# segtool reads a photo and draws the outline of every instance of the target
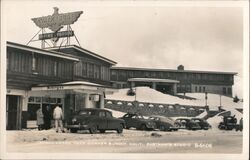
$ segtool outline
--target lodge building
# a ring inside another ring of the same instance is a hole
[[[219,94],[228,96],[232,96],[232,87],[234,83],[234,76],[238,73],[232,72],[202,71],[188,70],[184,70],[184,66],[180,65],[176,70],[172,69],[160,69],[144,68],[122,67],[111,67],[111,81],[113,86],[117,88],[125,88],[137,86],[148,86],[164,93],[172,94],[174,95],[178,93],[184,93],[203,92]]]
[[[65,47],[58,50],[54,49],[46,50],[23,45],[11,42],[7,42],[7,78],[6,115],[6,126],[8,130],[25,128],[30,125],[35,125],[36,115],[37,109],[41,107],[45,110],[45,106],[49,106],[51,113],[56,105],[62,106],[64,113],[66,119],[72,111],[80,110],[83,107],[92,107],[103,108],[105,94],[112,94],[115,90],[110,85],[110,69],[116,62],[74,45]]]
[[[232,96],[232,86],[234,83],[234,72],[222,72],[196,71],[184,70],[184,66],[179,66],[177,70],[144,68],[114,67],[116,62],[75,45],[66,46],[59,48],[41,49],[11,42],[7,42],[7,85],[6,108],[6,126],[8,130],[26,128],[35,123],[37,109],[41,107],[44,109],[49,106],[51,113],[56,105],[62,106],[64,113],[66,119],[72,111],[76,111],[84,107],[91,107],[104,108],[104,104],[105,94],[111,94],[117,91],[115,88],[125,88],[137,86],[148,86],[164,93],[171,94],[194,92],[207,92]]]

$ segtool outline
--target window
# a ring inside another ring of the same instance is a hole
[[[100,113],[99,111],[99,117],[105,117],[105,112],[101,111]]]
[[[88,69],[87,67],[88,71],[88,77],[90,78],[94,78],[94,64],[88,64]]]
[[[199,92],[201,92],[201,86],[199,86]]]
[[[228,89],[227,93],[231,95],[232,93],[232,88],[228,88],[227,91]]]
[[[85,62],[80,63],[82,64],[81,68],[82,66],[82,74],[85,78],[87,75],[87,63]]]
[[[36,71],[37,67],[37,59],[34,54],[33,52],[32,54],[32,70],[35,71]]]
[[[106,117],[112,117],[112,114],[110,112],[106,112]]]
[[[206,90],[204,86],[203,88],[203,92],[207,91]]]
[[[58,66],[57,68],[58,64],[55,60],[54,65],[54,70],[53,75],[56,76],[57,76],[57,72]]]
[[[195,92],[198,92],[198,89],[196,85],[195,88]]]
[[[223,92],[224,96],[226,93],[226,89],[227,88],[223,87]]]

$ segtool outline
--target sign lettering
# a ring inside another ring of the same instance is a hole
[[[74,32],[72,31],[61,31],[63,32],[48,33],[44,34],[40,34],[39,36],[39,40],[42,40],[55,38],[70,37],[74,36]]]

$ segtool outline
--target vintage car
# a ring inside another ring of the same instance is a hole
[[[219,124],[218,128],[222,130],[232,130],[234,129],[238,131],[238,130],[242,130],[240,126],[240,125],[237,124],[237,119],[233,116],[223,116],[223,121],[219,123]]]
[[[196,130],[201,129],[201,126],[196,122],[188,118],[177,118],[175,121],[175,125],[181,129]]]
[[[168,117],[161,116],[155,115],[156,116],[151,116],[150,119],[152,119],[156,124],[156,128],[162,131],[177,131],[178,129],[178,127],[174,124],[174,120]]]
[[[201,128],[202,129],[207,130],[211,128],[211,126],[206,120],[199,118],[191,118],[191,121],[197,122]]]
[[[100,131],[100,133],[104,133],[107,130],[116,130],[118,134],[119,133],[122,133],[125,126],[125,124],[124,120],[119,119],[112,116],[112,112],[108,111],[104,109],[92,108],[87,108],[79,111],[75,114],[73,115],[71,119],[67,121],[65,127],[71,131],[69,132],[75,133],[79,130],[90,130],[88,131],[92,134],[97,133],[97,131]]]
[[[156,125],[154,121],[150,119],[147,119],[141,115],[134,113],[128,113],[126,114],[122,117],[121,117],[125,122],[126,129],[132,128],[132,127],[137,129],[140,130],[152,130],[156,128]]]

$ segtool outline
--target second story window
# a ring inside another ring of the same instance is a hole
[[[57,68],[58,64],[55,60],[54,65],[54,76],[57,76],[57,72],[58,68],[58,66]]]
[[[36,71],[37,67],[37,60],[33,52],[32,55],[32,71]]]

